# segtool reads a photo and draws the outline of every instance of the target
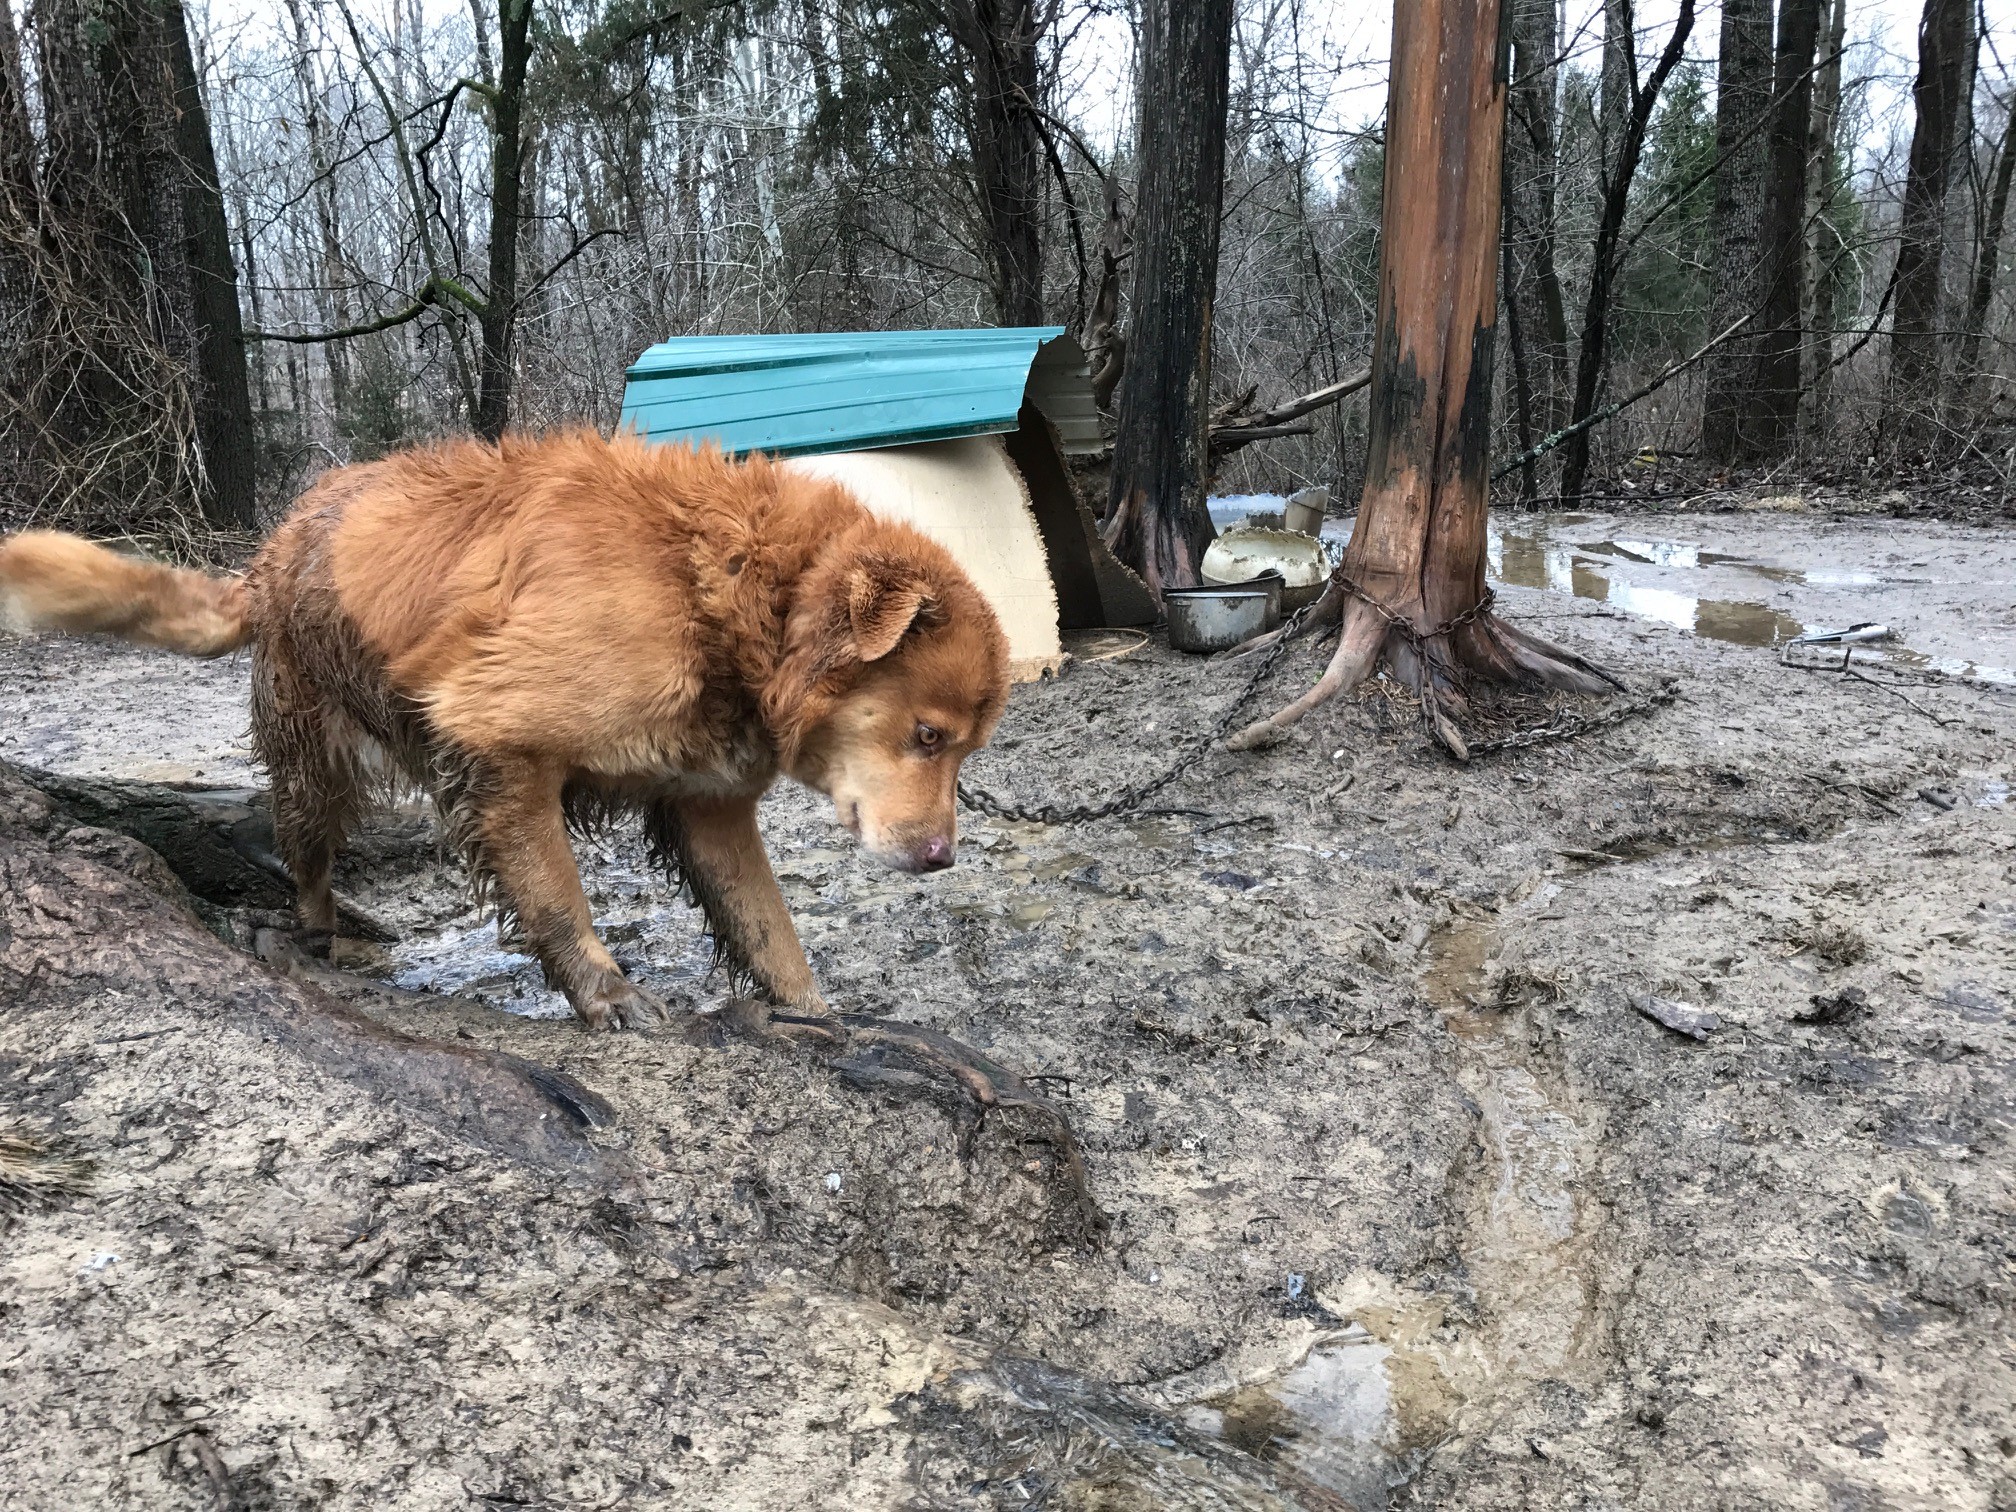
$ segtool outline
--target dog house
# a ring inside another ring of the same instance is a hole
[[[875,511],[914,524],[949,549],[997,611],[1008,633],[1016,678],[1027,681],[1061,664],[1061,630],[1145,624],[1156,618],[1156,605],[1141,580],[1111,556],[1071,480],[1066,458],[1103,448],[1083,352],[1062,327],[680,338],[651,347],[627,370],[622,422],[653,441],[715,442],[732,455],[763,452],[790,459],[789,465],[846,483]]]

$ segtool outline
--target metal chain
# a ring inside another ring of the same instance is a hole
[[[1621,723],[1673,702],[1678,696],[1679,680],[1668,676],[1658,688],[1632,702],[1612,706],[1595,715],[1584,715],[1574,710],[1562,709],[1551,724],[1528,728],[1503,737],[1472,743],[1467,747],[1471,756],[1525,748],[1553,741],[1570,739]]]
[[[1208,733],[1183,747],[1176,759],[1153,778],[1124,787],[1100,804],[1062,807],[1056,804],[1025,805],[1008,803],[983,790],[960,783],[956,792],[961,803],[994,818],[1048,824],[1091,822],[1139,809],[1184,773],[1194,760],[1227,736],[1266,678],[1286,652],[1314,602],[1296,611],[1233,701],[1225,709]],[[1615,706],[1591,717],[1565,709],[1549,724],[1468,745],[1469,754],[1476,756],[1568,739],[1623,722],[1674,701],[1678,693],[1678,679],[1668,678],[1659,688],[1632,703]],[[1418,650],[1424,641],[1448,634],[1488,613],[1496,596],[1488,587],[1476,604],[1431,630],[1418,630],[1410,620],[1372,597],[1339,569],[1332,573],[1332,580],[1347,594],[1365,603]]]
[[[1198,758],[1229,734],[1267,676],[1291,647],[1293,635],[1313,606],[1313,602],[1296,611],[1279,631],[1279,638],[1268,650],[1231,704],[1224,710],[1209,732],[1183,747],[1175,760],[1155,777],[1122,788],[1101,804],[1060,807],[1053,803],[1029,806],[1005,802],[984,790],[959,784],[957,791],[961,803],[995,818],[1049,824],[1090,822],[1138,809],[1177,779]]]
[[[1484,615],[1491,609],[1495,601],[1495,592],[1487,587],[1478,601],[1469,608],[1439,625],[1426,630],[1417,629],[1410,619],[1372,596],[1344,573],[1340,566],[1332,575],[1333,580],[1342,591],[1367,605],[1393,629],[1397,631],[1418,650],[1425,641],[1446,635]]]

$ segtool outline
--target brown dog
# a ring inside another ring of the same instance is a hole
[[[627,980],[595,935],[566,834],[567,819],[639,811],[656,853],[705,909],[722,956],[781,1004],[816,1013],[825,1010],[757,831],[757,802],[779,772],[832,797],[839,819],[881,861],[910,872],[951,866],[956,842],[955,781],[962,758],[987,740],[1006,702],[1008,647],[994,613],[948,554],[913,528],[876,519],[845,489],[771,464],[581,433],[540,440],[447,443],[327,473],[302,497],[238,580],[135,561],[68,535],[31,531],[0,542],[0,625],[107,633],[201,657],[252,646],[254,745],[271,775],[276,829],[309,931],[334,930],[331,861],[372,790],[398,776],[430,791],[481,892],[494,885],[499,905],[583,1020],[599,1028],[653,1016],[660,1005]]]

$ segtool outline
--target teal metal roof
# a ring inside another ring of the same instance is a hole
[[[1067,452],[1096,450],[1101,444],[1082,351],[1060,326],[800,335],[687,337],[652,346],[628,370],[621,421],[654,441],[717,441],[727,452],[802,455],[864,449],[1015,430],[1025,394],[1058,428]]]

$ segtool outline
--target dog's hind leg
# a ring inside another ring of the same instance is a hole
[[[331,884],[333,862],[363,806],[364,793],[354,741],[347,736],[347,721],[302,674],[296,661],[283,646],[255,648],[252,683],[252,724],[256,753],[270,774],[275,838],[297,894],[297,912],[305,934],[325,948],[337,925],[337,911]]]
[[[529,761],[481,763],[469,776],[463,801],[472,806],[469,825],[473,864],[480,874],[488,872],[501,893],[499,914],[508,913],[542,965],[549,985],[564,993],[578,1016],[593,1028],[634,1026],[664,1017],[663,1004],[628,980],[593,931],[591,913],[566,833],[562,800],[564,774],[557,766]]]
[[[676,864],[693,896],[706,913],[720,953],[732,970],[746,972],[771,999],[783,1006],[815,1014],[826,1012],[787,906],[770,867],[757,823],[757,797],[667,799],[654,806],[650,818],[651,841],[666,862]]]

